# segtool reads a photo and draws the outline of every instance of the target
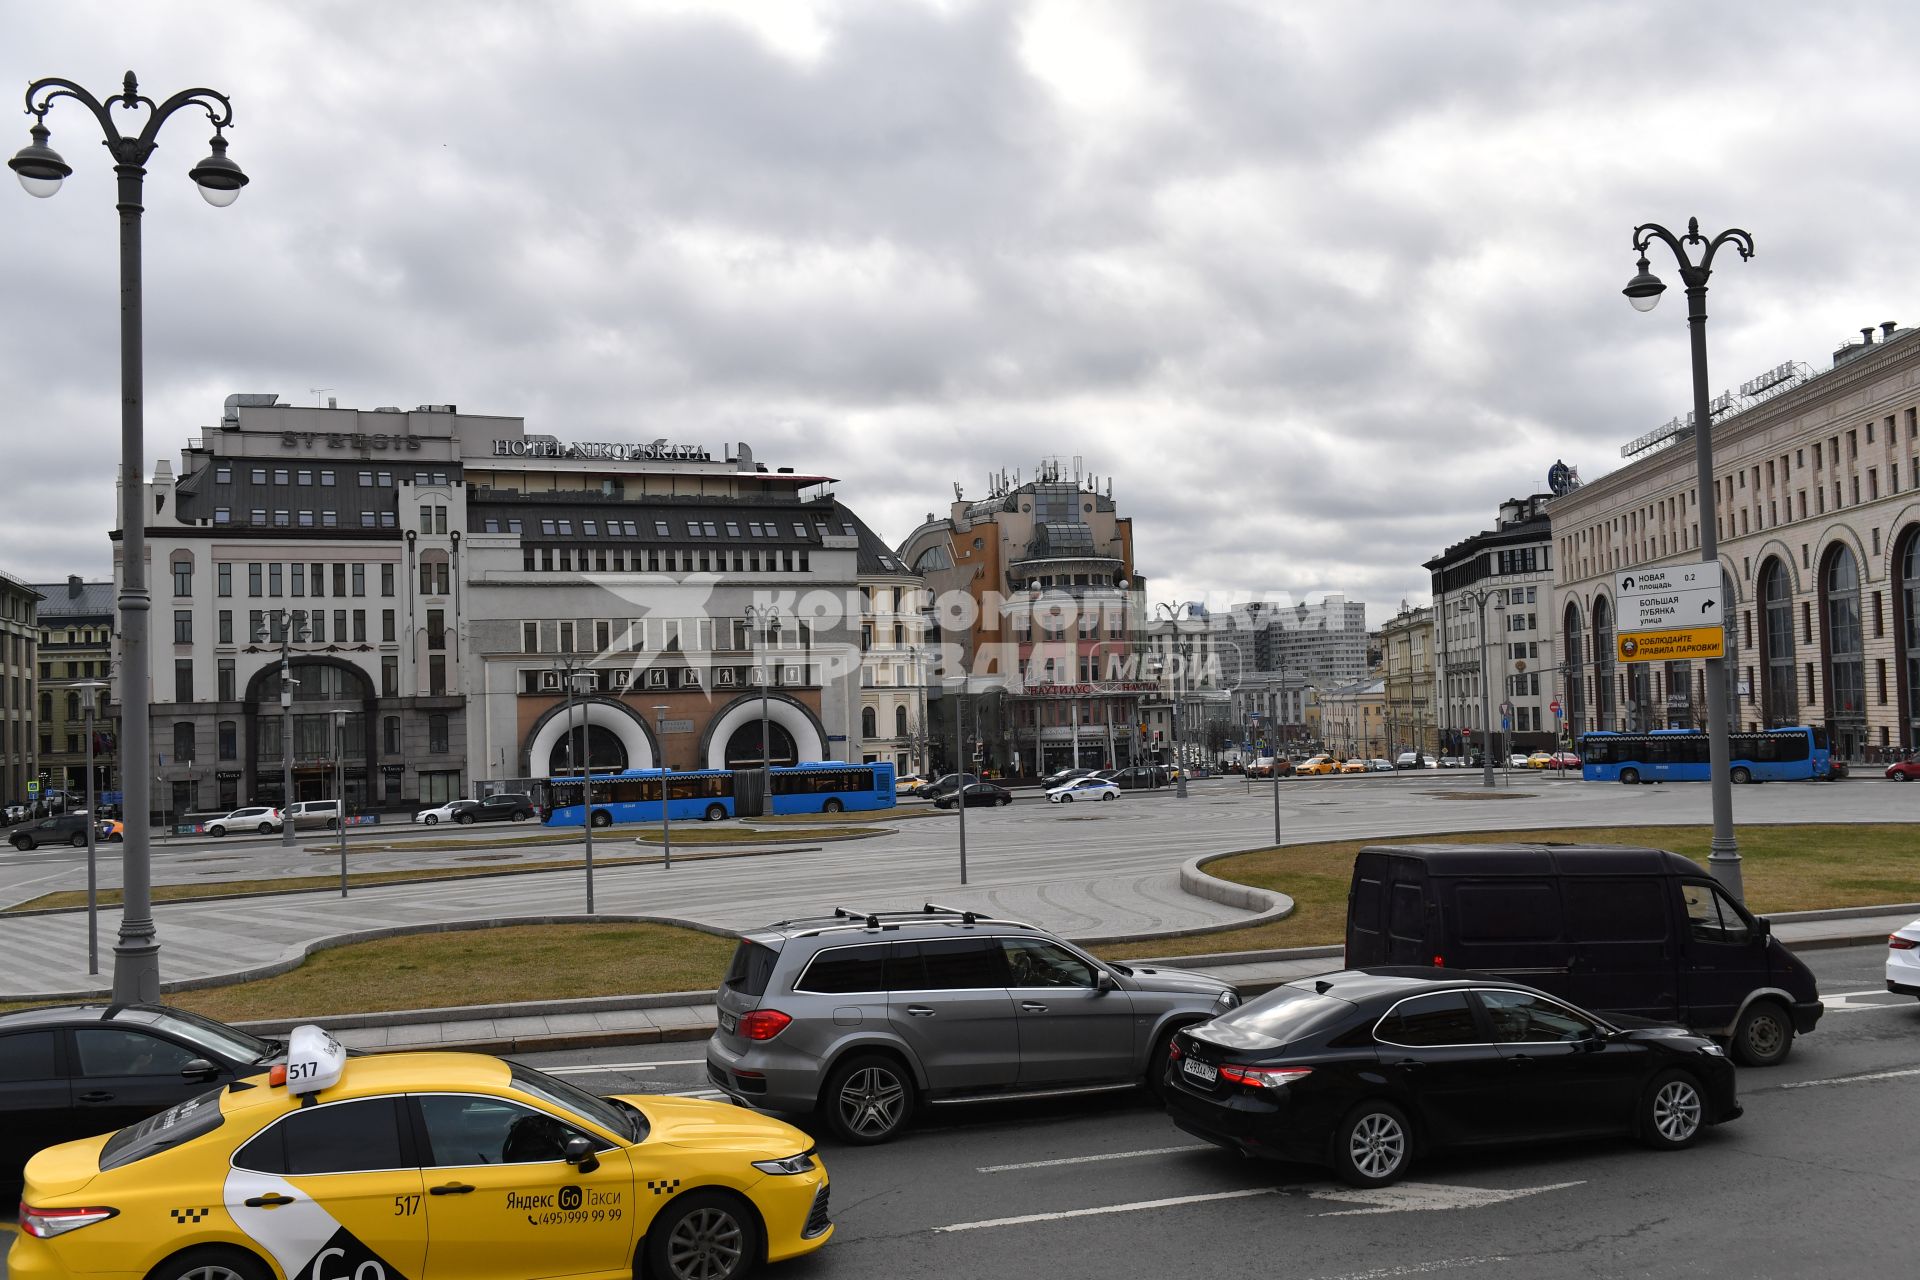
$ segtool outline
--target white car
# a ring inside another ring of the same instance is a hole
[[[1513,753],[1508,756],[1507,763],[1510,768],[1528,768],[1529,756],[1521,753]]]
[[[1073,780],[1045,792],[1049,803],[1069,803],[1078,800],[1117,800],[1120,795],[1120,788],[1112,782],[1096,776],[1089,776]]]
[[[279,832],[282,828],[282,818],[279,809],[268,806],[253,806],[235,810],[208,822],[205,829],[207,834],[223,838],[231,832],[241,832],[254,831],[264,835]]]
[[[461,801],[454,800],[437,807],[421,810],[414,815],[414,822],[426,825],[434,825],[444,822],[454,822],[456,809],[461,805]]]
[[[1888,991],[1920,997],[1920,919],[1916,919],[1889,935],[1889,948],[1885,974]]]

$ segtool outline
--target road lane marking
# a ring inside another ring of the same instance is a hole
[[[1899,1008],[1911,1008],[1911,997],[1882,988],[1820,997],[1826,1012],[1846,1013]]]
[[[1094,1216],[1100,1216],[1209,1202],[1285,1193],[1287,1188],[1267,1186],[1223,1192],[1201,1194],[1071,1210],[1042,1213],[960,1223],[934,1228],[935,1233],[952,1233],[980,1229],[1022,1225]]]
[[[1365,1271],[1344,1273],[1336,1276],[1321,1277],[1317,1280],[1392,1280],[1397,1277],[1423,1275],[1441,1271],[1513,1261],[1512,1256],[1502,1255],[1438,1260],[1421,1263],[1374,1268]]]
[[[1916,1076],[1920,1076],[1920,1068],[1912,1068],[1840,1077],[1793,1082],[1777,1086],[1782,1089],[1798,1089],[1842,1085]]]
[[[1437,1211],[1481,1208],[1547,1192],[1585,1185],[1583,1180],[1514,1189],[1489,1189],[1410,1182],[1372,1189],[1338,1188],[1307,1191],[1311,1199],[1359,1205],[1363,1207],[1326,1212],[1314,1216],[1352,1216],[1417,1211]]]
[[[554,1075],[576,1075],[603,1072],[638,1071],[649,1071],[661,1067],[692,1065],[703,1065],[706,1059],[698,1059],[555,1066],[540,1068],[544,1073]]]
[[[977,1171],[983,1173],[993,1173],[1153,1156],[1215,1149],[1212,1143],[1196,1144],[1052,1159],[1000,1165],[978,1167]]]

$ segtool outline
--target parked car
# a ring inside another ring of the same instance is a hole
[[[206,834],[224,838],[231,832],[255,831],[263,835],[281,831],[283,820],[279,809],[269,806],[250,806],[229,812],[206,823],[205,828]]]
[[[4,818],[6,824],[12,825],[26,820],[30,811],[25,804],[10,804],[5,807]]]
[[[1915,757],[1889,764],[1883,774],[1887,779],[1903,781],[1908,781],[1920,776],[1920,757]]]
[[[1355,859],[1346,932],[1346,961],[1351,966],[1424,965],[1515,976],[1562,999],[1612,1015],[1683,1023],[1702,1034],[1728,1039],[1737,1061],[1753,1067],[1784,1062],[1796,1035],[1813,1031],[1823,1012],[1813,972],[1773,936],[1768,921],[1751,915],[1690,860],[1659,849],[1592,845],[1379,845],[1363,848]]]
[[[1543,751],[1535,751],[1527,755],[1525,762],[1527,768],[1535,770],[1542,770],[1551,767],[1552,753]]]
[[[124,825],[121,820],[113,819],[99,821],[96,838],[97,842],[120,843],[124,842]]]
[[[1013,796],[1011,791],[994,783],[984,782],[973,782],[963,789],[966,807],[1003,806],[1012,803]],[[951,791],[934,800],[935,807],[943,809],[954,808],[959,793]]]
[[[918,774],[907,774],[896,779],[896,795],[918,795],[928,784],[928,779]]]
[[[1099,771],[1088,767],[1070,767],[1054,771],[1042,779],[1042,788],[1048,791],[1079,778],[1090,776]]]
[[[1112,782],[1091,776],[1076,779],[1048,790],[1045,795],[1050,803],[1069,803],[1079,800],[1095,800],[1106,801],[1117,800],[1120,796],[1120,788]]]
[[[338,829],[340,814],[340,800],[328,800],[296,802],[283,811],[283,819],[292,821],[296,830],[312,828]]]
[[[1444,769],[1465,767],[1465,758],[1457,755],[1440,756],[1438,763],[1440,768]]]
[[[1575,752],[1554,752],[1550,758],[1549,768],[1564,770],[1582,769],[1582,760]]]
[[[1245,1154],[1328,1165],[1344,1182],[1363,1187],[1380,1187],[1405,1177],[1417,1155],[1446,1146],[1606,1134],[1630,1135],[1662,1151],[1692,1146],[1704,1128],[1740,1117],[1734,1069],[1716,1043],[1676,1027],[1651,1025],[1626,1029],[1556,997],[1517,983],[1431,970],[1383,969],[1347,971],[1288,983],[1212,1020],[1175,1033],[1162,1069],[1167,1113],[1182,1129]]]
[[[922,1104],[996,1101],[1157,1083],[1173,1032],[1237,1006],[1238,996],[1218,978],[1174,969],[1103,962],[1031,925],[927,905],[922,912],[852,913],[782,923],[744,936],[717,994],[718,1026],[705,1051],[710,1081],[741,1105],[799,1114],[817,1111],[826,1128],[846,1142],[877,1143],[898,1135]]]
[[[532,819],[537,816],[531,797],[525,793],[498,793],[475,801],[465,801],[453,817],[454,822],[465,825],[483,821],[509,821],[518,822]]]
[[[1109,782],[1123,790],[1152,789],[1168,785],[1168,779],[1164,770],[1158,766],[1142,765],[1107,771],[1092,775]]]
[[[1354,757],[1341,762],[1337,771],[1343,774],[1355,774],[1367,772],[1367,763],[1364,758]]]
[[[1920,998],[1920,919],[1916,919],[1889,935],[1889,947],[1885,977],[1888,991]]]
[[[0,1184],[17,1185],[23,1162],[42,1147],[120,1128],[259,1069],[282,1052],[282,1046],[199,1015],[166,1006],[138,1004],[49,1005],[0,1015],[0,1116]]]
[[[1318,776],[1332,774],[1340,771],[1340,766],[1328,755],[1316,755],[1300,762],[1295,767],[1295,774],[1305,776]]]
[[[17,849],[24,851],[32,850],[48,844],[67,844],[81,848],[87,844],[88,816],[82,813],[51,816],[18,828],[9,835],[9,842]]]
[[[1395,763],[1395,767],[1401,769],[1416,769],[1426,767],[1432,759],[1416,751],[1405,751],[1398,754]]]
[[[1395,766],[1389,761],[1383,758],[1370,758],[1366,763],[1366,772],[1395,772]]]

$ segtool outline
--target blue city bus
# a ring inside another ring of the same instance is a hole
[[[1710,780],[1708,735],[1702,730],[1665,730],[1641,734],[1593,732],[1579,738],[1583,777],[1589,781],[1617,781],[1625,783]],[[1809,725],[1730,734],[1730,776],[1733,783],[1799,780],[1828,780],[1831,776],[1831,754],[1824,729]]]
[[[735,772],[723,769],[665,772],[652,768],[593,777],[593,823],[598,828],[626,822],[660,822],[662,815],[662,778],[666,779],[668,816],[675,821],[717,821],[734,816]],[[884,762],[854,765],[835,760],[774,767],[771,772],[772,810],[775,814],[831,813],[888,809],[896,804],[894,765]],[[545,781],[543,805],[546,825],[577,826],[583,823],[582,785],[579,776],[561,776]]]

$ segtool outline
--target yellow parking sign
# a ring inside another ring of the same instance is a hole
[[[1617,657],[1620,662],[1660,662],[1724,657],[1724,630],[1719,626],[1698,628],[1620,633],[1617,638]]]

